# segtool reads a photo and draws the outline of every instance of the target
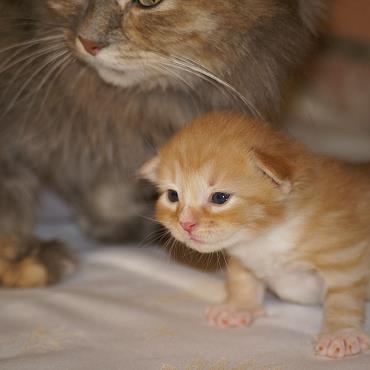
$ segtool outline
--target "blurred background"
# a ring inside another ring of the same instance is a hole
[[[370,0],[330,0],[329,20],[322,29],[322,35],[315,55],[309,62],[302,71],[304,80],[287,111],[284,121],[285,128],[292,134],[308,144],[313,150],[333,155],[340,158],[361,161],[370,160]]]

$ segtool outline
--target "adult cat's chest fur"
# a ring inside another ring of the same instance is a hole
[[[299,247],[297,244],[301,234],[301,230],[305,223],[305,219],[304,215],[297,215],[279,224],[272,227],[260,236],[246,243],[242,243],[227,250],[227,253],[237,258],[251,271],[282,299],[304,304],[313,304],[321,301],[324,290],[324,283],[317,273],[313,271],[307,263],[302,262],[293,251]]]
[[[85,229],[95,238],[126,240],[132,237],[143,238],[147,231],[143,225],[143,216],[150,214],[154,194],[153,189],[143,188],[136,175],[138,167],[178,129],[194,116],[206,111],[230,109],[243,110],[252,115],[276,117],[280,109],[283,92],[294,71],[310,50],[321,14],[322,0],[300,0],[284,1],[268,0],[202,1],[164,0],[160,1],[72,0],[1,0],[0,7],[2,18],[0,32],[0,50],[2,59],[0,63],[0,205],[5,205],[0,216],[0,234],[14,234],[22,239],[32,233],[37,195],[46,181],[69,201]]]

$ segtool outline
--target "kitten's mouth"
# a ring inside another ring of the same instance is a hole
[[[207,244],[207,243],[198,238],[194,237],[195,236],[190,235],[189,239],[194,242],[200,244]]]
[[[184,243],[188,245],[191,248],[197,250],[202,253],[204,253],[213,252],[221,250],[230,246],[230,237],[220,238],[216,240],[203,240],[200,238],[193,235],[187,235],[185,238]]]

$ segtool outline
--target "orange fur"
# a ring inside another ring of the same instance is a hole
[[[316,350],[321,355],[337,358],[358,353],[369,346],[369,338],[360,331],[364,316],[364,302],[369,293],[370,253],[370,178],[356,169],[336,160],[309,152],[303,145],[263,123],[251,120],[241,114],[225,113],[213,113],[198,118],[186,127],[161,149],[159,155],[143,167],[142,174],[156,184],[162,194],[157,202],[157,219],[169,229],[174,237],[192,248],[204,253],[225,250],[230,259],[227,285],[230,299],[221,308],[210,310],[208,315],[211,323],[221,326],[236,326],[249,323],[257,311],[261,312],[264,286],[270,288],[281,298],[301,303],[314,303],[322,301],[324,305],[324,319]],[[216,192],[231,193],[231,198],[223,205],[212,204],[209,197]],[[178,202],[169,202],[166,194],[170,188],[178,193]],[[193,224],[191,232],[184,231],[180,225],[185,219]],[[244,317],[239,311],[244,310]]]

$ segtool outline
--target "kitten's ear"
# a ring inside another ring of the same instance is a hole
[[[157,179],[157,170],[159,166],[160,162],[160,160],[159,156],[157,156],[148,161],[140,168],[139,172],[139,176],[153,183],[155,183]]]
[[[291,177],[292,171],[290,166],[288,162],[285,158],[278,156],[274,156],[263,152],[259,150],[254,149],[252,152],[252,161],[259,170],[268,177],[286,194],[290,193],[292,186],[291,181]]]

